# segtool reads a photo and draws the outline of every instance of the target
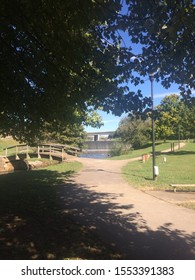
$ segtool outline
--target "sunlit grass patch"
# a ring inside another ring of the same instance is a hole
[[[128,182],[132,185],[138,188],[161,189],[170,189],[170,184],[195,184],[195,143],[189,143],[181,150],[174,153],[170,153],[166,155],[161,155],[156,157],[156,164],[159,168],[159,175],[156,181],[152,180],[153,176],[152,167],[152,159],[144,163],[140,161],[136,162],[129,163],[128,165],[123,168],[123,173]],[[194,188],[189,188],[189,190],[195,190]],[[164,161],[164,157],[166,157],[166,162]]]

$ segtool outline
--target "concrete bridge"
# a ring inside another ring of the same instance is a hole
[[[102,132],[87,132],[87,137],[88,141],[100,141],[101,139],[106,140],[106,139],[109,140],[114,135],[115,131],[104,131]]]
[[[83,152],[86,153],[106,153],[112,149],[116,144],[116,141],[110,141],[112,138],[115,132],[116,131],[102,131],[100,132],[88,132],[87,135],[87,139],[85,142],[85,149],[83,149]]]

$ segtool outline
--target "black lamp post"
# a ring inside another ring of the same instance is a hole
[[[151,92],[152,110],[151,114],[152,113],[151,117],[152,119],[152,162],[153,176],[153,180],[155,180],[159,174],[158,166],[156,166],[155,151],[155,132],[154,115],[154,111],[153,90],[153,86],[154,76],[159,72],[160,68],[158,68],[156,72],[149,74],[149,78],[151,83]],[[132,56],[130,60],[132,62],[133,62],[137,60],[140,64],[144,59],[140,57]]]
[[[157,73],[152,73],[154,74],[149,74],[149,78],[151,83],[151,100],[152,104],[151,109],[152,109],[151,111],[152,127],[152,160],[153,176],[153,180],[155,180],[157,175],[158,175],[157,172],[156,162],[155,155],[155,132],[154,115],[154,103],[153,98],[154,100],[153,95],[153,87],[154,75]]]

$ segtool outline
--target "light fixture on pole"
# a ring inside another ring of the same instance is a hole
[[[153,180],[155,180],[159,174],[159,171],[158,166],[156,166],[155,146],[155,129],[154,112],[154,101],[153,86],[154,76],[159,72],[160,68],[158,68],[157,71],[150,74],[149,73],[149,77],[151,84],[151,100],[152,104],[151,109],[152,129],[152,164],[153,176]],[[144,59],[140,57],[132,56],[130,60],[132,62],[136,61],[137,60],[140,64]]]
[[[152,162],[153,176],[153,180],[155,180],[158,172],[157,173],[158,168],[156,168],[156,164],[155,149],[155,132],[154,115],[154,101],[153,92],[153,88],[154,74],[156,73],[151,73],[153,74],[149,74],[149,78],[151,83],[151,101],[152,103],[151,108],[151,112],[152,128]]]

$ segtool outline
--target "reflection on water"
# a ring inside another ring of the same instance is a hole
[[[84,153],[79,155],[79,157],[83,158],[87,158],[100,159],[104,159],[109,157],[109,154],[107,153],[91,153],[87,152],[89,153]]]

